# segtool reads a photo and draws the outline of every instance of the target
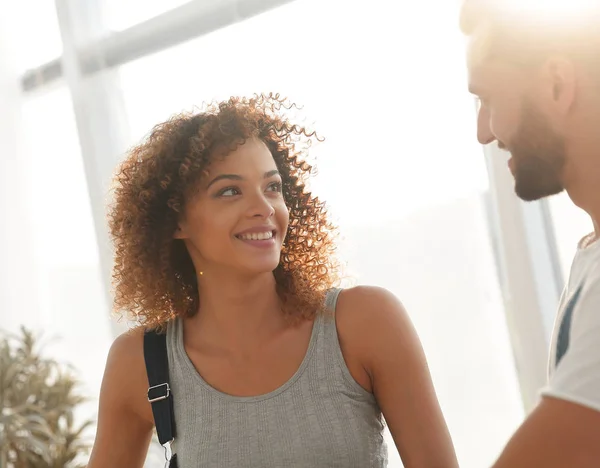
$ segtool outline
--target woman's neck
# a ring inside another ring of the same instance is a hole
[[[200,306],[197,314],[186,321],[187,343],[193,346],[195,342],[232,350],[254,348],[261,342],[287,326],[276,289],[276,283],[272,272],[250,277],[236,277],[229,275],[204,274],[198,277]]]

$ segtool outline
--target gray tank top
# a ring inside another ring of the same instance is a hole
[[[186,354],[183,343],[183,323],[179,318],[169,324],[167,332],[167,345],[177,433],[174,450],[177,454],[181,468],[302,468],[333,467],[379,468],[387,466],[387,449],[383,436],[383,422],[381,412],[373,395],[362,388],[352,377],[345,363],[339,344],[334,314],[318,314],[315,320],[308,349],[302,363],[292,378],[276,390],[264,395],[249,397],[235,397],[216,390],[203,380]],[[326,306],[334,312],[340,289],[333,289],[327,295]]]

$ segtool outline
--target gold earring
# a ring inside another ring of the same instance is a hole
[[[203,275],[203,271],[199,271],[198,273],[200,277],[201,276]]]

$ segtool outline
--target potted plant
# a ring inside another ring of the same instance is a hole
[[[79,462],[89,452],[90,444],[82,434],[93,421],[87,421],[82,424],[75,424],[74,415],[76,408],[87,399],[78,392],[79,383],[72,368],[53,359],[44,357],[38,352],[37,339],[33,333],[22,327],[19,335],[0,332],[0,468],[74,468],[86,465]]]

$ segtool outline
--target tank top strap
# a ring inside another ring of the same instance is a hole
[[[330,381],[331,385],[341,384],[344,392],[355,395],[355,397],[361,399],[374,403],[374,397],[356,382],[348,368],[342,350],[338,333],[336,310],[339,296],[344,288],[331,288],[327,293],[325,300],[325,312],[322,318],[322,326],[323,340],[320,341],[317,353],[320,357],[320,363],[326,363],[325,379]]]
[[[325,306],[326,310],[332,314],[335,314],[335,310],[336,308],[339,295],[343,288],[332,288],[327,291],[325,299]]]

